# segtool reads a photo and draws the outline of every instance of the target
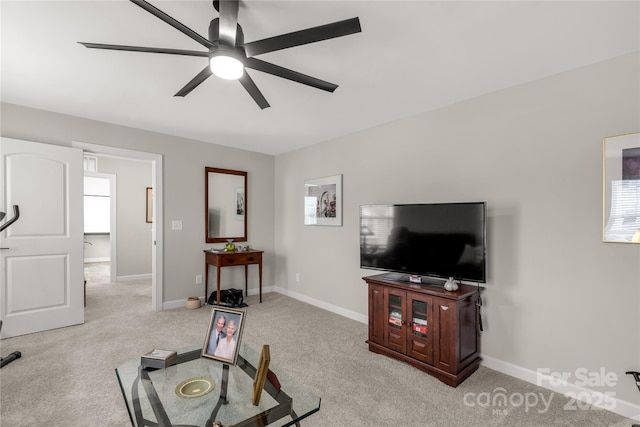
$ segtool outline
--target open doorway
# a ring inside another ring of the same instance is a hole
[[[98,163],[97,170],[100,174],[107,172],[117,175],[119,191],[114,216],[111,221],[109,267],[111,282],[151,279],[151,301],[152,309],[157,311],[162,310],[162,226],[162,212],[160,208],[162,195],[162,156],[157,154],[77,142],[73,142],[73,147],[82,148],[86,155],[96,158]],[[137,183],[132,189],[122,180],[131,179]],[[151,200],[147,201],[147,193],[152,194]],[[131,223],[135,223],[132,228],[127,228]],[[119,203],[125,209],[118,209]],[[123,242],[123,236],[129,242]],[[122,193],[128,191],[128,195]],[[148,186],[152,191],[148,191]]]
[[[117,281],[117,272],[116,253],[117,243],[116,202],[118,198],[117,189],[117,175],[113,173],[102,173],[98,172],[99,159],[95,156],[84,156],[84,185],[83,189],[84,207],[84,261],[85,301],[87,292],[95,283],[107,283]],[[105,166],[109,170],[109,163]],[[150,176],[146,178],[150,180]]]

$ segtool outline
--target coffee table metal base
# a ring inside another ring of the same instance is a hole
[[[127,388],[123,381],[126,376],[127,367],[130,372],[132,366],[123,366],[116,371],[133,426],[142,427],[154,427],[158,426],[175,427],[201,427],[201,425],[185,424],[184,420],[180,420],[178,424],[173,424],[161,396],[169,388],[163,384],[162,369],[156,370],[138,366],[137,375],[131,384],[130,393],[131,400],[127,399]],[[237,414],[233,424],[221,423],[225,427],[260,427],[274,425],[281,427],[293,425],[299,426],[299,421],[318,411],[320,406],[320,399],[306,393],[301,398],[310,402],[301,407],[304,413],[297,414],[293,404],[293,398],[283,390],[278,379],[271,371],[272,379],[265,382],[264,391],[274,400],[270,407],[258,412],[254,408],[254,413],[238,422]],[[198,363],[217,368],[220,382],[220,395],[213,406],[213,400],[209,397],[198,406],[200,411],[206,411],[207,402],[210,406],[210,414],[203,427],[213,427],[220,414],[222,408],[229,404],[227,395],[230,379],[230,370],[233,370],[232,380],[247,380],[239,377],[241,371],[250,379],[255,378],[256,370],[255,366],[243,357],[241,350],[236,367],[231,367],[227,364],[222,364],[222,369],[215,365],[220,362],[205,360],[200,358],[201,349],[195,349],[178,354],[178,364],[184,364],[201,359]],[[161,393],[157,390],[152,376],[159,375]],[[176,412],[176,402],[170,403],[172,411]],[[148,419],[150,415],[149,406],[153,414],[153,420]],[[294,387],[296,393],[300,392],[299,387]],[[194,411],[193,409],[185,407],[185,411]],[[247,389],[247,399],[251,393]],[[143,397],[140,392],[142,384]]]

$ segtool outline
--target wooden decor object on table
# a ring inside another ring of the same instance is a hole
[[[262,351],[253,384],[253,398],[252,402],[256,407],[259,403],[262,391],[264,387],[265,382],[267,378],[267,374],[270,361],[270,356],[269,345],[263,345]]]

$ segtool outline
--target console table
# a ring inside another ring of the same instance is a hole
[[[215,266],[217,271],[217,304],[220,305],[220,280],[222,267],[244,265],[245,269],[245,295],[248,295],[248,265],[257,264],[259,268],[259,301],[262,302],[262,255],[264,251],[253,250],[225,252],[214,252],[210,250],[204,250],[205,256],[205,301],[209,298],[208,289],[209,265]]]
[[[299,383],[271,363],[258,406],[252,405],[253,383],[260,357],[260,353],[241,342],[237,366],[232,366],[213,360],[201,357],[202,345],[195,345],[177,350],[178,356],[176,364],[163,369],[141,368],[140,357],[116,368],[116,374],[133,427],[164,426],[197,426],[212,427],[215,420],[221,422],[223,426],[246,427],[282,426],[299,425],[299,421],[320,410],[321,398],[315,395],[304,385]],[[182,385],[198,379],[206,379],[213,384],[212,390],[187,397],[180,396],[178,391]]]

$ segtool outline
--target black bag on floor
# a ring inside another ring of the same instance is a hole
[[[235,289],[225,289],[220,291],[220,306],[223,306],[235,308],[247,307],[247,304],[243,302],[243,291],[239,289]],[[207,302],[211,305],[217,305],[217,291],[213,291],[210,295]]]

